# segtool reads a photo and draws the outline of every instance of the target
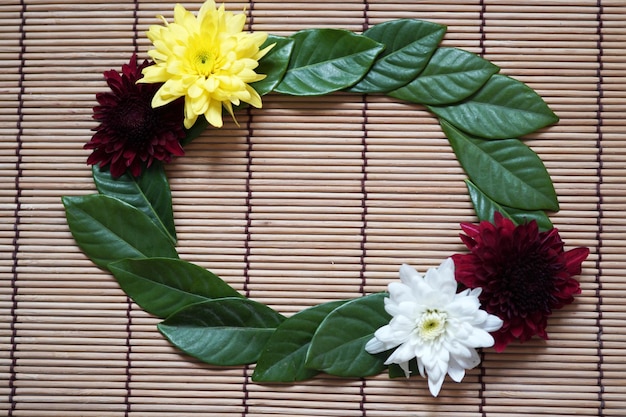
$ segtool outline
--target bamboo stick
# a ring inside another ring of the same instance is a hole
[[[435,119],[422,108],[384,97],[338,94],[322,98],[264,97],[264,109],[251,111],[253,134],[229,124],[217,139],[207,132],[188,148],[188,156],[169,165],[181,255],[219,272],[238,289],[245,283],[252,295],[287,313],[328,300],[358,296],[362,273],[369,291],[383,291],[403,260],[431,267],[453,252],[465,250],[458,239],[459,221],[475,221],[460,169]],[[101,71],[121,66],[132,50],[133,5],[75,1],[65,4],[29,0],[26,14],[20,174],[20,194],[15,190],[19,52],[13,49],[2,50],[0,88],[8,97],[0,107],[0,160],[3,185],[0,202],[0,268],[8,272],[16,264],[9,254],[17,250],[17,280],[0,288],[0,308],[6,317],[16,313],[17,409],[25,416],[116,416],[125,409],[125,383],[129,377],[131,412],[144,415],[241,414],[245,371],[239,367],[224,369],[201,365],[179,355],[155,329],[155,319],[128,302],[110,274],[97,268],[79,252],[67,229],[59,196],[94,192],[82,145],[91,135],[94,94],[106,88]],[[370,25],[394,17],[425,17],[450,24],[444,44],[481,52],[481,29],[486,56],[501,66],[503,73],[514,75],[538,89],[562,120],[557,125],[532,135],[527,142],[540,154],[555,182],[562,210],[551,216],[569,246],[586,245],[593,250],[579,279],[584,291],[571,306],[552,314],[549,330],[552,339],[511,346],[504,354],[485,353],[483,411],[489,415],[532,414],[598,415],[601,381],[604,413],[618,415],[623,407],[624,275],[625,196],[623,121],[624,102],[622,5],[615,1],[603,1],[601,50],[597,39],[599,9],[584,0],[518,3],[502,0],[481,11],[477,2],[409,3],[370,2],[367,12]],[[478,413],[478,370],[472,370],[462,384],[446,384],[439,399],[430,400],[424,380],[390,381],[383,375],[366,380],[364,408],[368,415],[391,416],[425,413],[468,417]],[[249,415],[360,415],[360,381],[321,378],[308,383],[273,386],[247,384]],[[362,3],[255,3],[253,28],[289,33],[311,25],[346,27],[361,31],[365,12]],[[12,46],[19,44],[20,7],[4,5],[0,31]],[[139,32],[158,22],[154,15],[164,13],[171,19],[171,3],[139,3]],[[140,33],[139,47],[143,55],[151,45]],[[243,9],[247,1],[228,4],[231,10]],[[14,303],[10,300],[11,284],[19,289]],[[13,244],[17,217],[19,236]],[[603,153],[597,151],[599,132]],[[367,161],[360,158],[366,144]],[[99,30],[83,30],[89,24]]]

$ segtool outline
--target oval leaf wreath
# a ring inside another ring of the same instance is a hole
[[[426,21],[403,19],[375,25],[361,34],[335,29],[308,29],[286,37],[244,32],[245,15],[228,12],[207,0],[195,16],[178,4],[174,9],[174,21],[152,26],[147,33],[155,48],[148,52],[153,61],[138,62],[135,54],[120,72],[113,70],[103,73],[111,91],[98,94],[93,117],[100,123],[85,148],[94,150],[88,159],[98,194],[63,198],[68,224],[77,244],[96,265],[111,272],[129,297],[147,312],[163,319],[157,328],[174,346],[206,363],[229,366],[256,363],[252,379],[258,382],[292,382],[310,378],[321,372],[346,377],[365,377],[388,369],[391,377],[419,373],[428,379],[430,391],[436,397],[447,374],[456,382],[481,361],[476,349],[491,347],[500,352],[514,340],[524,341],[536,335],[545,339],[547,319],[553,310],[571,302],[581,288],[573,276],[580,273],[588,248],[567,250],[545,212],[560,209],[552,182],[540,158],[518,138],[559,120],[537,93],[520,81],[498,73],[500,68],[475,54],[459,49],[439,46],[447,27]],[[422,276],[407,264],[400,267],[400,282],[390,283],[387,292],[321,304],[286,317],[267,306],[244,297],[215,274],[178,258],[170,189],[162,163],[184,153],[182,147],[210,126],[221,128],[224,108],[234,119],[236,110],[245,106],[262,107],[261,96],[271,92],[296,96],[320,96],[340,91],[362,94],[380,94],[422,105],[439,118],[441,126],[467,176],[467,187],[480,224],[461,224],[468,253],[454,255]]]

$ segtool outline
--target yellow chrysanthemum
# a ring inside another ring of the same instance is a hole
[[[156,64],[143,69],[144,78],[139,82],[156,83],[164,83],[154,96],[151,106],[158,107],[184,96],[184,124],[187,129],[194,125],[199,115],[204,115],[208,122],[215,127],[222,127],[222,106],[234,117],[232,106],[245,102],[259,109],[262,104],[260,96],[249,84],[266,77],[254,71],[258,65],[258,60],[266,54],[270,47],[260,50],[268,35],[262,32],[243,33],[246,18],[244,14],[235,14],[225,11],[223,4],[218,10],[213,0],[207,0],[199,10],[197,18],[180,4],[175,5],[173,23],[169,23],[161,16],[165,26],[152,25],[147,33],[155,48],[147,52]]]

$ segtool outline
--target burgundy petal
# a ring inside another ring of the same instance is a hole
[[[461,228],[468,235],[460,235],[470,253],[453,255],[457,282],[469,288],[482,288],[480,299],[486,311],[499,317],[505,322],[502,328],[492,334],[496,340],[495,349],[501,352],[512,340],[526,341],[534,335],[546,339],[547,318],[551,315],[552,311],[572,302],[575,294],[580,293],[580,285],[573,277],[581,272],[581,265],[590,252],[587,248],[578,248],[565,252],[563,242],[556,228],[541,233],[535,221],[517,226],[509,219],[496,212],[493,223],[483,221],[477,225],[461,224]]]
[[[88,165],[98,164],[102,167],[110,166],[111,175],[117,177],[127,172],[135,176],[140,175],[144,165],[149,166],[156,160],[168,163],[173,155],[179,156],[184,153],[180,141],[185,135],[183,124],[183,101],[179,100],[156,109],[151,108],[152,97],[161,85],[136,82],[142,77],[141,70],[153,63],[145,60],[138,66],[137,56],[133,54],[129,62],[122,66],[121,73],[115,70],[104,71],[104,77],[111,91],[96,93],[98,105],[93,107],[93,118],[101,123],[94,129],[95,132],[90,141],[85,144],[84,148],[94,150],[87,160]]]

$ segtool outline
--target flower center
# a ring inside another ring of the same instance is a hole
[[[433,340],[440,336],[445,331],[447,319],[447,314],[436,310],[427,310],[419,319],[415,330],[422,340]]]
[[[512,259],[502,272],[503,274],[504,293],[508,294],[508,300],[509,306],[515,309],[519,313],[530,313],[536,311],[550,311],[550,294],[552,294],[553,280],[553,272],[549,261],[538,253],[528,253],[523,256]]]
[[[207,76],[211,75],[214,69],[215,58],[213,54],[207,50],[203,49],[196,52],[193,60],[196,71],[200,75]]]
[[[138,97],[131,96],[126,98],[119,103],[112,115],[111,125],[115,130],[119,136],[125,138],[126,144],[136,149],[140,148],[141,146],[145,145],[147,139],[150,139],[154,131],[157,122],[154,111],[151,107],[149,102]]]

